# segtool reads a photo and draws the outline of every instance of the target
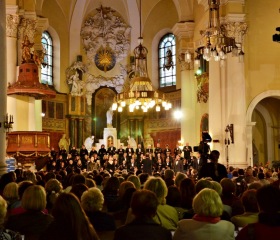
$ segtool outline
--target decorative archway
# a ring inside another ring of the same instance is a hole
[[[255,126],[256,122],[252,122],[252,115],[254,110],[259,102],[264,99],[270,97],[280,98],[280,90],[269,90],[264,92],[263,92],[256,96],[251,102],[248,107],[246,114],[246,143],[247,161],[251,166],[253,163],[253,146],[252,142],[253,138],[252,133],[252,127]]]

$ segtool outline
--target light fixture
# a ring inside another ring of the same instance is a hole
[[[141,0],[140,1],[140,30],[139,45],[134,49],[135,63],[135,72],[134,76],[123,90],[122,92],[117,95],[112,106],[112,110],[118,110],[120,113],[126,105],[129,107],[129,111],[132,112],[136,109],[136,110],[141,109],[144,113],[156,106],[156,111],[160,111],[162,106],[165,110],[169,110],[172,106],[170,102],[165,99],[165,94],[158,90],[154,88],[150,79],[148,75],[147,66],[147,55],[148,51],[147,48],[142,45],[143,41],[141,30],[142,27],[141,22]]]
[[[5,119],[3,123],[3,126],[6,132],[10,132],[10,129],[14,128],[13,127],[14,122],[13,119],[13,115],[10,115],[6,114],[4,118]],[[0,121],[0,128],[2,127],[2,123]]]
[[[242,58],[244,55],[244,51],[243,53],[241,44],[239,49],[237,46],[234,37],[228,37],[226,36],[224,27],[220,25],[220,19],[219,12],[220,0],[208,0],[209,6],[209,24],[207,29],[201,32],[202,37],[203,35],[205,45],[199,48],[200,55],[201,53],[204,59],[208,61],[211,59],[218,61],[226,59],[228,53],[232,52],[232,56],[241,56],[239,55],[242,51]],[[240,50],[240,53],[237,52]]]

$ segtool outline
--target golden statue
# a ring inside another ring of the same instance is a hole
[[[22,44],[22,63],[28,63],[33,62],[31,50],[32,46],[33,48],[34,43],[31,43],[29,40],[27,35],[25,35],[24,40]]]

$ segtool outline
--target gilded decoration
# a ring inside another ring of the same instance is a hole
[[[125,58],[127,54],[130,49],[130,35],[131,27],[127,25],[119,14],[114,10],[109,7],[102,7],[96,9],[96,14],[87,17],[82,27],[81,32],[82,43],[87,56],[89,60],[93,63],[95,63],[95,59],[99,49],[103,47],[111,50],[115,57],[115,61],[119,62]]]
[[[109,71],[114,68],[114,67],[116,63],[116,58],[114,53],[110,47],[106,46],[105,49],[102,45],[99,50],[97,52],[95,56],[95,63],[97,67],[97,68],[105,72]]]
[[[221,25],[221,28],[227,37],[234,38],[236,43],[241,43],[243,42],[243,38],[247,31],[248,27],[247,23],[245,22],[228,22]]]
[[[17,38],[17,36],[18,26],[20,21],[20,17],[17,15],[11,14],[7,14],[6,17],[6,36],[9,37]]]
[[[43,129],[47,129],[60,130],[65,131],[66,127],[65,120],[55,119],[49,119],[43,118],[42,125]]]
[[[194,68],[194,63],[193,61],[187,62],[184,60],[184,54],[181,54],[180,56],[179,54],[178,61],[180,65],[181,71],[189,70],[193,70]]]
[[[202,103],[202,102],[206,103],[208,101],[209,95],[209,77],[207,73],[205,73],[199,76],[196,76],[197,82],[197,102]]]

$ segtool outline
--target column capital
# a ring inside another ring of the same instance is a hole
[[[8,37],[17,38],[18,24],[19,26],[20,19],[19,15],[13,14],[7,14],[6,17],[6,36]]]
[[[177,36],[179,41],[183,38],[188,39],[192,39],[194,35],[194,29],[195,23],[193,22],[179,22],[175,24],[172,29],[173,34]]]

